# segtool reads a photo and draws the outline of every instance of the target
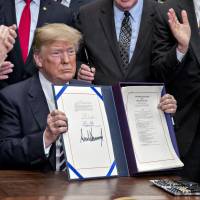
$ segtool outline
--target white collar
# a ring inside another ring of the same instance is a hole
[[[51,111],[55,109],[55,105],[53,92],[52,83],[44,77],[44,76],[40,71],[39,73],[39,78],[42,88],[43,91],[45,95],[50,112]]]
[[[138,14],[141,13],[142,13],[143,5],[143,0],[138,0],[138,1],[129,11],[131,18],[135,21],[139,20],[138,19]],[[124,11],[120,10],[114,3],[113,5],[114,9],[114,13],[118,15],[117,16],[120,18],[118,19],[123,19],[124,15]]]

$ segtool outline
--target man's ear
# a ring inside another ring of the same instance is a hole
[[[42,60],[41,56],[39,52],[34,52],[33,56],[34,58],[34,60],[38,68],[42,68]]]

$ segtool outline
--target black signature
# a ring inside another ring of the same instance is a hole
[[[84,132],[83,128],[81,128],[81,136],[80,143],[85,142],[89,142],[87,141],[92,142],[99,140],[101,141],[101,145],[102,147],[103,139],[102,129],[101,127],[100,134],[99,136],[93,136],[93,130],[92,128],[88,129],[85,131]]]

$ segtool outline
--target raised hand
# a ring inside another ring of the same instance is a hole
[[[185,54],[187,51],[189,46],[189,42],[191,37],[191,30],[188,19],[187,12],[184,10],[182,10],[181,15],[182,19],[182,23],[178,20],[175,12],[174,9],[170,8],[168,12],[168,22],[171,30],[178,43],[178,45],[177,47],[180,52]]]

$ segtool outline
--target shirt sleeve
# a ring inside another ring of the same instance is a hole
[[[45,147],[44,134],[43,132],[43,144],[45,156],[48,158],[49,156],[49,154],[52,144],[47,147]]]
[[[177,49],[176,48],[176,53],[177,59],[180,63],[181,62],[183,58],[185,55],[186,54],[182,53]]]

